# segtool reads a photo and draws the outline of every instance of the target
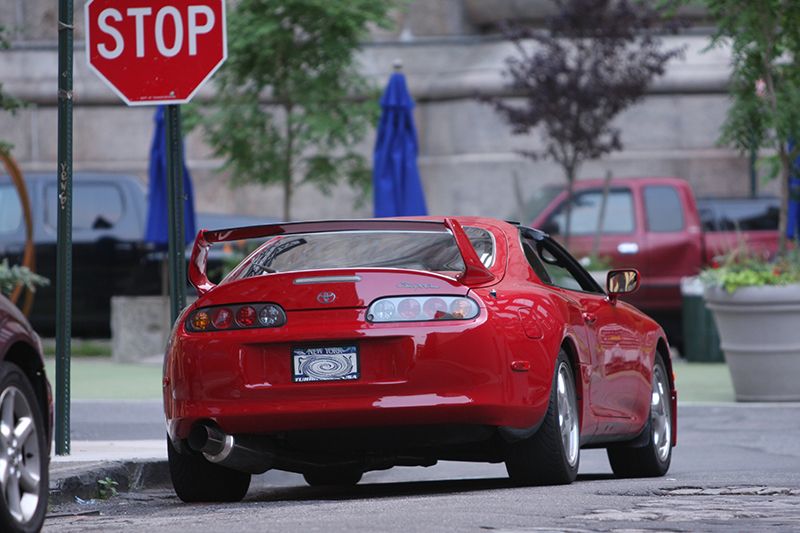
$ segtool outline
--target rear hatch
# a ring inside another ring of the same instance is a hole
[[[222,284],[206,297],[201,305],[215,305],[254,302],[269,302],[278,304],[287,311],[343,309],[350,308],[364,308],[377,298],[388,296],[427,295],[442,295],[465,296],[469,289],[451,277],[440,274],[398,269],[334,269],[326,270],[263,274],[258,276],[241,279]]]

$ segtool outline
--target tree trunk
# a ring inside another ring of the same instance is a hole
[[[778,251],[782,256],[786,251],[787,241],[788,216],[788,212],[790,193],[790,182],[792,166],[792,162],[786,149],[785,143],[781,143],[779,151],[779,155],[781,164],[781,201],[779,217],[778,233],[779,241]]]
[[[287,222],[291,221],[291,202],[293,190],[292,175],[294,142],[294,136],[292,118],[292,106],[288,104],[285,108],[286,114],[286,146],[285,161],[283,173],[283,221]]]
[[[565,223],[564,246],[569,251],[569,247],[571,232],[571,218],[573,197],[575,174],[575,167],[568,167],[565,168],[567,180],[567,192],[565,216]]]
[[[593,242],[591,254],[591,260],[596,261],[598,257],[600,246],[601,237],[603,232],[603,228],[607,205],[607,202],[612,178],[612,174],[610,170],[607,170],[603,184],[602,198],[598,216],[598,222]]]

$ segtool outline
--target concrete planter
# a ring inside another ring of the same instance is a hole
[[[737,401],[800,401],[800,284],[785,286],[744,287],[730,294],[717,287],[707,288],[704,295],[708,307],[712,312],[719,331],[720,341],[731,375]]]

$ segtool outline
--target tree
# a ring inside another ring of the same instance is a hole
[[[0,111],[7,111],[13,113],[22,105],[21,101],[4,91],[3,88],[2,83],[0,83]],[[9,48],[9,44],[5,36],[6,29],[2,26],[0,26],[0,50]],[[0,139],[0,152],[9,153],[12,147],[12,146]]]
[[[731,87],[732,103],[722,130],[721,141],[735,146],[744,153],[754,146],[774,150],[771,177],[780,176],[781,203],[779,219],[779,251],[785,252],[788,206],[793,162],[800,156],[800,68],[797,62],[800,57],[800,3],[795,0],[773,0],[757,2],[742,2],[735,0],[704,0],[708,11],[718,25],[712,42],[715,46],[730,45],[732,50],[732,74]]]
[[[325,191],[343,180],[364,192],[370,185],[370,172],[362,156],[351,150],[377,118],[377,98],[365,98],[371,90],[366,80],[355,71],[354,55],[370,24],[387,25],[389,0],[350,0],[343,2],[324,0],[241,0],[233,4],[228,23],[228,58],[216,79],[217,99],[209,109],[203,111],[201,120],[208,140],[217,156],[223,157],[235,183],[254,182],[265,184],[280,183],[283,188],[283,219],[290,220],[292,194],[297,183],[311,183]]]
[[[505,75],[510,79],[509,90],[524,97],[524,103],[519,105],[494,97],[486,98],[511,126],[514,134],[527,135],[535,128],[541,128],[544,146],[537,150],[522,150],[521,154],[532,159],[549,158],[562,167],[567,183],[567,191],[565,241],[569,241],[573,185],[582,163],[622,148],[619,128],[612,123],[621,111],[642,98],[652,78],[663,74],[667,62],[681,54],[681,48],[663,51],[656,32],[675,27],[666,23],[658,11],[641,4],[632,5],[628,0],[553,0],[559,12],[546,21],[547,33],[539,33],[513,26],[503,28],[504,33],[514,44],[517,54],[507,58]]]

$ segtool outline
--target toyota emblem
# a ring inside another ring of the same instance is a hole
[[[324,304],[329,304],[335,301],[336,297],[335,293],[329,291],[325,291],[317,294],[317,302]]]

